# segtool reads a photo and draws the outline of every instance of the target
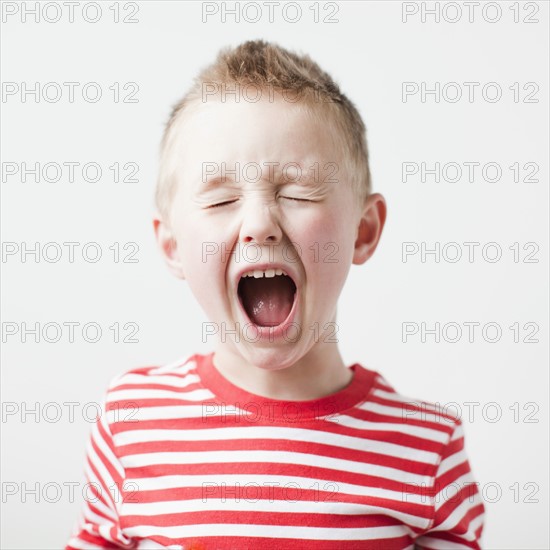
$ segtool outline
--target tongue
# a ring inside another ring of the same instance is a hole
[[[241,297],[244,308],[251,320],[258,326],[278,326],[287,318],[293,306],[295,286],[291,278],[284,275],[269,278],[263,277],[259,278],[249,277],[242,278],[239,284],[239,293]]]

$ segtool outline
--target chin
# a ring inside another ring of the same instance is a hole
[[[291,367],[301,359],[305,355],[304,351],[298,350],[296,344],[288,344],[292,349],[284,350],[279,347],[265,347],[252,344],[237,350],[237,351],[245,360],[260,369],[268,371],[278,371]]]

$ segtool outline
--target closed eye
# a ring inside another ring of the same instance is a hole
[[[293,197],[281,196],[279,197],[285,199],[290,200],[304,202],[312,202],[312,201],[308,199],[299,198]]]
[[[225,201],[220,203],[214,204],[207,207],[208,208],[215,208],[228,205],[234,203],[238,199],[234,199],[234,200]]]

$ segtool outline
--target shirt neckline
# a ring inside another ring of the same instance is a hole
[[[195,360],[199,377],[203,386],[216,396],[218,404],[232,409],[237,408],[245,411],[254,418],[266,418],[276,421],[297,422],[302,420],[323,419],[351,408],[366,400],[374,385],[376,372],[366,369],[356,362],[349,367],[354,374],[348,385],[335,393],[317,399],[300,401],[273,399],[248,392],[232,383],[220,373],[213,363],[214,352],[206,355],[196,355]]]

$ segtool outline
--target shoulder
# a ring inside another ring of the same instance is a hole
[[[159,366],[148,366],[131,369],[113,378],[108,386],[105,405],[108,412],[130,411],[126,416],[133,414],[134,418],[138,417],[143,410],[147,408],[179,404],[183,402],[194,402],[211,394],[202,386],[198,372],[198,366],[205,356],[196,354],[186,356],[168,364]],[[122,415],[114,414],[113,418],[118,419]]]
[[[197,354],[182,357],[175,361],[164,365],[135,367],[116,376],[110,381],[107,391],[108,394],[127,388],[134,387],[141,387],[158,384],[163,385],[172,385],[187,379],[196,375],[197,364],[201,360],[201,356]]]
[[[370,371],[373,378],[373,383],[367,399],[358,408],[368,415],[370,421],[383,424],[388,431],[394,431],[438,444],[439,452],[453,440],[462,435],[462,426],[461,421],[454,411],[439,403],[423,400],[398,391],[379,373],[375,371]]]

